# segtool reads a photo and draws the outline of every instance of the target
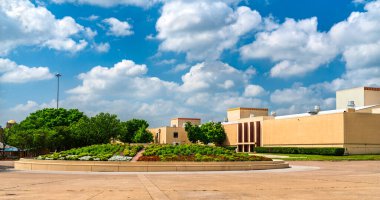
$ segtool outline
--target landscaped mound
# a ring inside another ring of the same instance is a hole
[[[40,156],[36,159],[45,160],[74,160],[95,161],[128,161],[132,159],[132,157],[136,155],[139,150],[143,149],[143,145],[134,145],[112,144],[102,144],[100,145],[93,145],[85,147],[71,149],[66,151],[58,152],[51,154]]]
[[[269,158],[259,156],[255,156],[244,153],[237,153],[232,150],[227,149],[222,147],[209,146],[205,145],[189,144],[185,144],[183,145],[175,145],[177,146],[169,145],[151,145],[145,148],[145,151],[138,161],[273,161]]]

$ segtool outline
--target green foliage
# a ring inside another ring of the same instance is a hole
[[[226,139],[226,135],[223,127],[221,124],[221,123],[210,122],[204,124],[200,127],[201,131],[205,136],[206,137],[208,142],[211,142],[218,145],[222,145],[225,139]],[[205,144],[207,144],[206,142]]]
[[[135,156],[138,152],[144,148],[143,145],[126,145],[124,150],[123,153],[125,156],[129,156],[131,157]]]
[[[49,128],[49,129],[60,126],[68,126],[82,118],[85,115],[83,113],[76,109],[69,109],[69,110],[62,108],[57,109],[51,108],[44,108],[46,109],[39,110],[33,113],[32,113],[24,120],[19,124],[22,129],[32,129]]]
[[[149,125],[145,120],[133,119],[126,122],[120,122],[116,115],[106,113],[102,113],[90,118],[86,116],[81,112],[76,109],[67,110],[63,108],[56,109],[50,108],[46,108],[32,113],[24,120],[9,129],[6,129],[4,135],[5,143],[19,148],[37,153],[46,152],[47,150],[54,151],[59,151],[73,148],[87,146],[95,144],[104,144],[108,143],[112,140],[119,139],[125,142],[149,142],[153,140],[153,136],[145,130]],[[70,158],[75,160],[75,157]]]
[[[84,117],[76,123],[71,126],[70,127],[72,144],[73,143],[75,148],[76,147],[86,146],[94,144],[105,144],[110,142],[111,140],[116,138],[120,134],[122,129],[120,124],[120,120],[118,119],[116,115],[112,115],[108,113],[102,113],[90,118]]]
[[[148,143],[153,141],[153,136],[148,130],[147,132],[147,127],[143,126],[141,127],[140,127],[134,136],[133,141],[133,142],[138,143]]]
[[[133,142],[135,136],[138,131],[143,127],[147,128],[149,125],[147,122],[147,121],[139,119],[131,119],[131,120],[124,122],[121,123],[121,133],[119,134],[119,138],[122,142],[129,143]]]
[[[79,148],[74,148],[66,151],[62,151],[58,153],[55,153],[42,156],[39,156],[38,159],[47,160],[78,160],[84,157],[89,157],[85,160],[97,160],[106,161],[110,158],[115,155],[120,155],[122,152],[125,156],[129,156],[131,157],[135,156],[137,152],[144,147],[141,145],[136,145],[134,146],[118,144],[102,144],[100,145],[93,145],[85,147]]]
[[[236,153],[235,151],[220,147],[204,145],[193,144],[175,145],[161,145],[153,144],[146,147],[143,156],[150,157],[158,156],[160,161],[255,161],[270,160],[270,159],[258,156],[254,156],[243,153]]]
[[[321,155],[331,155],[340,156],[344,155],[345,149],[343,148],[311,148],[291,147],[255,147],[255,151],[258,153],[273,153],[292,154],[302,154]]]
[[[217,145],[222,145],[226,138],[225,130],[221,124],[222,123],[209,122],[204,124],[200,126],[196,125],[192,125],[189,121],[185,125],[185,129],[187,133],[188,137],[189,140],[193,143],[199,141],[205,144],[207,144],[211,142]]]
[[[52,150],[61,149],[65,149],[66,147],[70,147],[69,137],[70,137],[69,129],[68,127],[74,123],[85,117],[83,113],[76,109],[72,109],[68,110],[62,108],[58,109],[46,108],[30,114],[26,119],[6,130],[5,134],[7,139],[6,143],[13,146],[17,147],[21,149],[30,151],[37,152],[48,149]]]

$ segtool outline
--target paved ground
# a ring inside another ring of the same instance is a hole
[[[159,173],[124,173],[120,174],[114,173],[97,173],[37,172],[15,171],[11,169],[0,168],[0,199],[68,199],[72,200],[97,199],[218,199],[321,199],[380,199],[380,161],[353,161],[331,162],[308,161],[298,162],[289,162],[295,167],[291,169],[281,170],[236,172]],[[5,165],[1,161],[0,165]]]

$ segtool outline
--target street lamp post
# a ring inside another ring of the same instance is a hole
[[[58,72],[55,76],[57,77],[57,110],[59,107],[59,82],[61,76],[63,76],[59,73]]]

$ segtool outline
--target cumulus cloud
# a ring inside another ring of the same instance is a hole
[[[243,71],[238,70],[230,65],[223,63],[219,61],[211,61],[207,62],[204,62],[197,64],[190,68],[190,71],[184,75],[182,77],[183,84],[181,86],[181,91],[185,92],[202,91],[222,91],[232,89],[238,89],[247,84],[250,76]]]
[[[226,110],[231,107],[242,106],[260,106],[265,104],[262,100],[256,97],[248,97],[239,92],[238,88],[243,88],[248,85],[251,74],[247,71],[239,70],[225,63],[215,61],[211,62],[203,62],[191,66],[188,72],[184,74],[180,83],[162,80],[156,77],[152,77],[147,75],[148,66],[137,64],[130,60],[123,60],[108,69],[108,67],[96,66],[89,71],[78,76],[82,83],[68,91],[69,97],[64,100],[64,106],[76,105],[79,108],[87,113],[92,114],[102,111],[112,112],[120,115],[124,120],[133,117],[139,117],[148,119],[154,125],[159,125],[166,124],[168,119],[172,117],[201,117],[206,120],[223,120]]]
[[[268,31],[259,32],[256,36],[256,40],[250,44],[243,46],[240,51],[243,59],[269,59],[275,63],[270,72],[271,77],[283,77],[300,76],[313,71],[323,64],[325,64],[332,60],[337,55],[337,50],[325,33],[318,32],[317,27],[317,18],[313,17],[313,18],[296,21],[293,19],[286,19],[283,24],[275,26],[271,25],[272,28]]]
[[[34,81],[50,79],[54,77],[53,74],[50,73],[49,68],[45,67],[30,67],[23,65],[19,65],[12,61],[8,59],[4,59],[0,58],[0,82],[5,83],[24,83]]]
[[[314,105],[318,105],[324,110],[334,109],[335,103],[335,98],[329,97],[324,97],[324,92],[321,87],[314,86],[306,87],[301,84],[294,84],[291,88],[279,89],[275,90],[270,96],[270,100],[274,105],[279,105],[276,111],[279,115],[287,114],[302,113],[307,112],[312,109]]]
[[[94,44],[94,47],[96,51],[100,53],[104,53],[108,52],[110,48],[110,44],[107,42],[105,43]]]
[[[148,7],[149,7],[164,0],[53,0],[51,1],[58,4],[67,3],[85,4],[103,7],[112,7],[121,5],[128,6]]]
[[[129,23],[125,21],[121,21],[117,19],[112,17],[113,18],[108,18],[103,20],[103,22],[109,26],[109,29],[107,33],[109,35],[118,36],[116,37],[128,36],[133,34],[132,27]]]
[[[245,88],[244,92],[244,96],[251,97],[255,97],[266,94],[266,92],[263,87],[262,87],[259,85],[247,85]]]
[[[11,1],[0,1],[0,23],[2,27],[0,30],[0,41],[2,45],[0,47],[0,55],[5,55],[14,49],[20,46],[36,45],[42,47],[46,47],[62,51],[75,52],[83,50],[87,46],[87,42],[83,39],[76,40],[77,36],[87,37],[87,33],[89,33],[90,28],[85,28],[77,23],[75,21],[72,17],[63,17],[62,19],[58,19],[48,10],[44,7],[35,5],[28,0],[15,0]]]
[[[261,17],[258,12],[244,6],[234,9],[228,4],[232,1],[220,1],[222,0],[214,1],[209,0],[203,1],[199,0],[193,1],[178,0],[174,1],[169,1],[165,3],[162,9],[162,13],[156,24],[156,28],[158,32],[157,39],[161,40],[160,50],[165,51],[181,52],[186,53],[187,59],[192,60],[217,59],[224,50],[232,48],[237,42],[241,36],[258,27],[261,21]]]
[[[329,32],[329,35],[342,52],[343,59],[346,63],[346,72],[340,77],[327,84],[326,82],[326,88],[343,89],[350,87],[361,86],[365,85],[372,86],[380,86],[380,60],[379,56],[380,52],[380,0],[376,1],[373,1],[366,4],[364,12],[354,12],[345,20],[334,25]]]

